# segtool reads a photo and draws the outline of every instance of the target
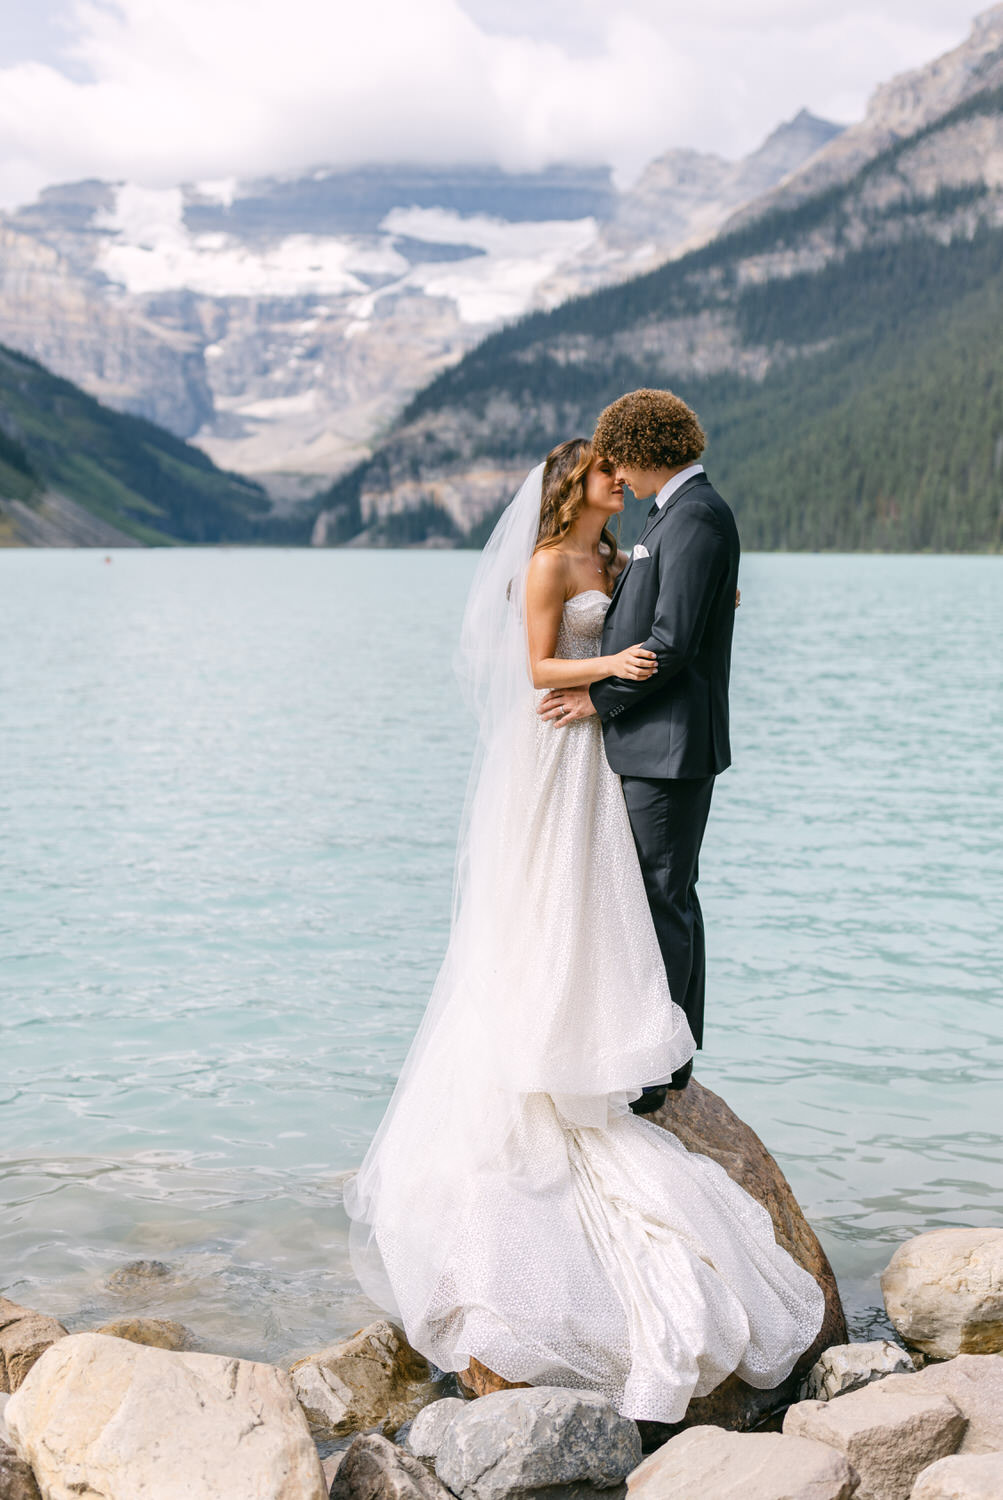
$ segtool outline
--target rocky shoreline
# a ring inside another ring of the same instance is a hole
[[[1003,1500],[1003,1229],[953,1228],[922,1234],[900,1245],[881,1278],[885,1308],[897,1338],[849,1344],[832,1270],[776,1164],[755,1135],[715,1095],[693,1083],[655,1118],[692,1148],[713,1156],[771,1212],[778,1239],[827,1291],[824,1330],[782,1388],[761,1393],[732,1377],[708,1396],[691,1402],[683,1422],[672,1428],[622,1418],[597,1394],[554,1387],[513,1387],[476,1362],[458,1376],[442,1377],[386,1319],[282,1367],[202,1350],[190,1330],[171,1320],[133,1316],[74,1334],[46,1314],[0,1298],[0,1500],[423,1500],[787,1500]],[[122,1266],[110,1280],[141,1295],[166,1269],[156,1261]]]

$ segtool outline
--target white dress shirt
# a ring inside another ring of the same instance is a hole
[[[688,480],[695,475],[704,472],[704,466],[699,463],[693,463],[675,474],[662,488],[657,494],[655,502],[659,509],[663,508],[674,493]]]

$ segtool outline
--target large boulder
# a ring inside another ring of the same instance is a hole
[[[779,1433],[746,1434],[730,1432],[716,1426],[700,1426],[683,1431],[652,1454],[628,1477],[628,1500],[851,1500],[858,1488],[858,1477],[844,1455],[828,1444]]]
[[[433,1474],[417,1459],[375,1432],[358,1436],[349,1447],[337,1469],[330,1491],[331,1500],[453,1500],[449,1493]]]
[[[552,1493],[564,1500],[571,1495],[619,1487],[642,1457],[637,1424],[623,1418],[598,1394],[544,1386],[493,1393],[469,1405],[450,1422],[436,1458],[436,1474],[460,1500],[526,1500]]]
[[[1003,1452],[981,1455],[951,1456],[938,1461],[919,1474],[909,1500],[999,1500],[1003,1495]]]
[[[380,1320],[351,1337],[294,1363],[289,1372],[297,1397],[317,1438],[335,1440],[357,1432],[376,1429],[388,1437],[439,1395],[427,1361],[411,1347],[401,1329],[387,1320]]]
[[[286,1374],[270,1366],[222,1356],[165,1351],[98,1334],[85,1333],[63,1337],[41,1357],[6,1408],[6,1421],[19,1458],[30,1464],[46,1500],[80,1500],[80,1495],[99,1495],[105,1500],[237,1500],[323,1500],[324,1489],[319,1456]]]
[[[712,1424],[733,1430],[747,1430],[795,1400],[804,1377],[828,1346],[847,1342],[845,1319],[833,1271],[814,1231],[809,1226],[783,1173],[758,1136],[714,1093],[692,1078],[685,1090],[669,1093],[662,1109],[648,1118],[675,1135],[687,1149],[709,1156],[770,1213],[778,1243],[817,1280],[826,1295],[826,1313],[815,1343],[805,1352],[786,1381],[772,1391],[757,1390],[733,1375],[707,1396],[691,1400],[684,1420],[675,1426],[645,1422],[640,1425],[648,1447],[687,1426]],[[477,1396],[514,1387],[476,1361],[458,1379],[467,1394]]]
[[[957,1452],[964,1454],[983,1454],[1003,1451],[1003,1355],[962,1355],[943,1363],[931,1364],[915,1374],[888,1376],[878,1388],[883,1392],[909,1392],[948,1397],[968,1423]]]
[[[935,1359],[945,1359],[961,1353],[986,1354],[1003,1352],[1003,1229],[944,1228],[917,1235],[899,1246],[882,1275],[881,1286],[888,1316],[906,1344]]]
[[[912,1373],[915,1369],[914,1361],[907,1351],[887,1340],[877,1340],[872,1342],[836,1345],[826,1350],[808,1373],[801,1394],[804,1399],[827,1400],[896,1373]]]
[[[783,1433],[831,1445],[843,1453],[860,1478],[857,1500],[908,1500],[914,1481],[924,1468],[957,1450],[965,1430],[965,1418],[948,1396],[913,1388],[888,1390],[888,1381],[882,1381],[826,1402],[806,1401],[790,1408],[783,1422]],[[911,1383],[915,1377],[898,1377]]]
[[[9,1393],[16,1391],[34,1364],[53,1342],[66,1336],[67,1330],[53,1318],[0,1297],[0,1392]]]
[[[406,1449],[418,1459],[435,1460],[447,1430],[454,1418],[466,1409],[466,1402],[454,1397],[445,1397],[430,1404],[417,1414],[410,1426],[406,1440]]]

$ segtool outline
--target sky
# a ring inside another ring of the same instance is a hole
[[[123,0],[0,0],[0,207],[30,201],[44,185],[92,177],[151,186],[371,162],[494,162],[508,170],[529,170],[557,161],[608,162],[624,185],[653,157],[675,145],[740,157],[802,107],[845,124],[862,117],[872,88],[896,73],[925,63],[963,40],[978,9],[962,0],[877,0],[857,8],[820,0],[459,0]]]

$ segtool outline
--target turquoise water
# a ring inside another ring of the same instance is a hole
[[[82,1327],[138,1304],[105,1280],[125,1260],[157,1257],[172,1273],[138,1296],[144,1310],[183,1318],[210,1346],[275,1358],[353,1330],[371,1314],[347,1268],[341,1186],[376,1125],[443,952],[450,899],[452,850],[473,731],[452,685],[450,655],[474,558],[468,553],[216,551],[0,552],[0,980],[3,990],[0,1084],[0,1290]],[[710,954],[710,1028],[698,1073],[756,1128],[784,1166],[856,1312],[880,1302],[876,1276],[900,1238],[938,1224],[1003,1224],[1003,1009],[1001,785],[1003,560],[986,558],[750,556],[744,561],[733,690],[735,767],[719,780],[701,865]]]

